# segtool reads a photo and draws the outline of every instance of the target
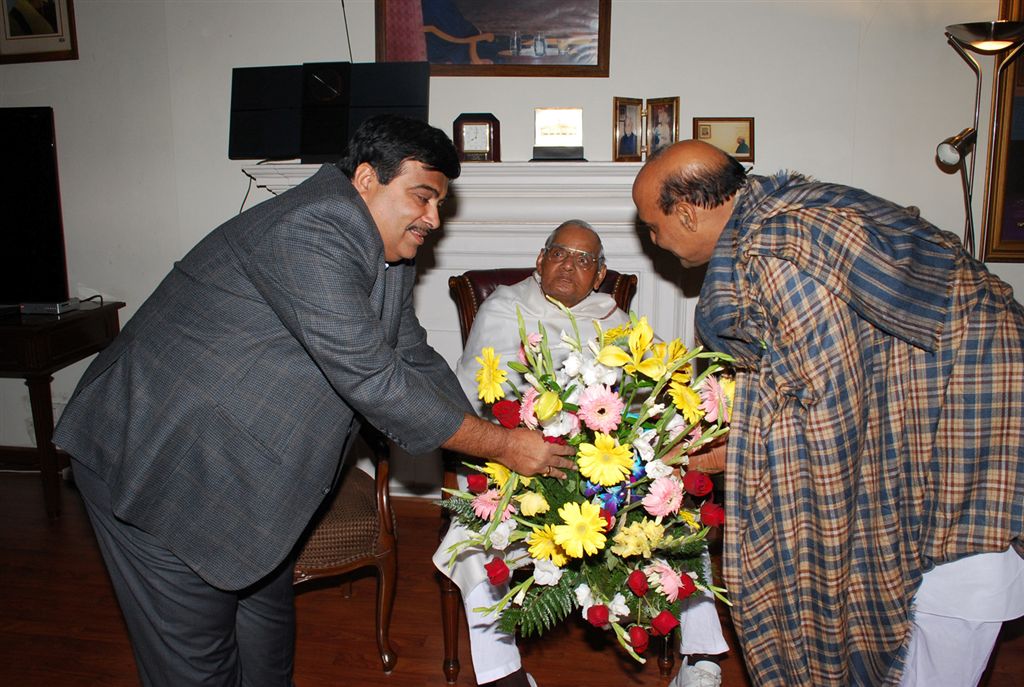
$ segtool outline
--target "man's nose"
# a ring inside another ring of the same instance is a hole
[[[439,208],[432,204],[430,204],[426,213],[423,218],[424,222],[432,229],[437,229],[440,225]]]

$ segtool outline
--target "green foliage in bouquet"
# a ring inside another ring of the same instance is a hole
[[[683,598],[707,590],[728,604],[724,591],[705,576],[704,559],[710,527],[723,524],[724,510],[710,500],[711,482],[702,472],[684,470],[689,455],[721,440],[728,430],[734,383],[725,366],[732,360],[724,354],[686,348],[678,339],[668,343],[656,341],[646,318],[631,313],[629,324],[606,332],[595,322],[596,336],[583,342],[572,313],[553,300],[570,319],[573,332],[562,333],[556,350],[543,327],[529,334],[520,314],[520,360],[506,363],[519,382],[512,384],[491,347],[481,350],[478,392],[502,426],[541,429],[548,440],[575,446],[577,469],[564,479],[519,475],[496,463],[472,465],[467,490],[447,490],[451,497],[441,502],[465,528],[465,537],[448,550],[453,565],[461,552],[474,549],[492,557],[485,567],[492,585],[515,581],[505,596],[493,607],[479,610],[500,614],[500,629],[526,636],[546,632],[578,609],[592,625],[612,630],[625,650],[639,662],[649,634],[667,634],[675,627]],[[512,570],[525,569],[513,579]]]

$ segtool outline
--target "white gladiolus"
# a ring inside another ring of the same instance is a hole
[[[534,565],[534,575],[535,581],[538,585],[547,586],[555,586],[560,580],[563,573],[562,569],[557,566],[548,559],[542,559],[536,561]]]
[[[561,369],[568,378],[579,376],[583,363],[583,357],[581,353],[574,351],[568,355],[568,356],[563,363]]]
[[[630,609],[626,603],[624,596],[620,593],[616,593],[612,601],[608,604],[609,614],[609,622],[617,622],[622,618],[629,617],[630,613]]]
[[[492,549],[503,551],[508,547],[511,534],[516,528],[517,524],[513,517],[498,524],[491,536],[490,544]]]

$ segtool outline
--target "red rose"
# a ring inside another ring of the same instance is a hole
[[[703,504],[700,509],[700,517],[703,524],[710,527],[719,527],[723,525],[725,520],[725,514],[724,509],[721,505],[708,501]]]
[[[649,589],[649,584],[646,576],[642,571],[636,570],[629,575],[627,582],[628,587],[636,596],[641,597],[645,596]]]
[[[590,607],[587,611],[587,620],[596,627],[602,627],[608,624],[609,620],[609,611],[606,605],[602,604],[598,604]]]
[[[468,488],[472,493],[480,494],[487,490],[488,486],[488,478],[485,474],[473,472],[467,476]]]
[[[544,436],[543,438],[546,442],[564,446],[568,444],[567,440],[565,438],[558,436]]]
[[[614,525],[614,516],[608,511],[604,509],[600,509],[599,514],[601,518],[605,520],[605,532],[610,532]]]
[[[683,485],[685,490],[690,494],[697,497],[702,497],[708,494],[712,489],[712,483],[710,478],[704,473],[697,470],[691,470],[686,472],[683,478]]]
[[[520,421],[520,404],[516,401],[505,399],[495,403],[492,407],[492,413],[502,426],[510,429],[517,427]]]
[[[687,573],[683,573],[680,575],[681,581],[678,591],[678,599],[681,600],[685,599],[698,590],[692,578]]]
[[[668,635],[679,623],[678,619],[673,614],[666,610],[664,610],[652,620],[652,632],[656,635]]]
[[[488,563],[484,565],[487,572],[489,581],[493,585],[499,585],[503,584],[509,580],[510,574],[509,568],[502,559],[495,557]]]
[[[649,643],[649,633],[637,624],[629,628],[628,633],[631,645],[634,651],[638,654],[642,654],[647,650]]]

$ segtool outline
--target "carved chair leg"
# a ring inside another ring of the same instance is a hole
[[[376,621],[378,646],[385,673],[390,673],[394,668],[397,662],[397,657],[390,644],[390,621],[396,593],[397,563],[395,552],[393,550],[378,563],[377,615]]]
[[[663,638],[662,651],[658,661],[660,674],[663,679],[671,676],[677,651],[677,647],[679,646],[677,637],[678,629],[675,629]]]
[[[459,655],[459,617],[461,613],[461,596],[460,591],[455,583],[445,575],[441,575],[442,622],[443,626],[444,651],[443,670],[448,684],[455,684],[460,670]]]

